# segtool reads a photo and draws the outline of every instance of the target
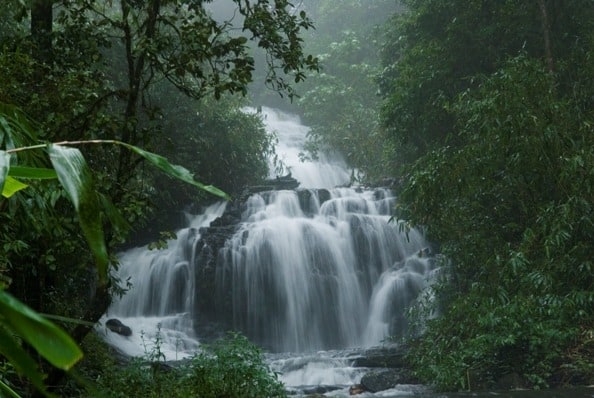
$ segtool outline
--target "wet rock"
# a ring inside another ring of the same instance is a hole
[[[356,395],[364,393],[365,392],[367,392],[362,384],[355,384],[357,385],[352,385],[349,389],[349,395]]]
[[[305,395],[309,397],[323,397],[325,393],[328,393],[340,389],[341,387],[333,385],[317,385],[313,386],[305,386],[297,387],[292,394],[289,390],[289,395],[295,394],[296,395]]]
[[[297,188],[301,184],[296,179],[292,177],[290,173],[285,176],[281,176],[271,179],[265,180],[261,185],[248,187],[242,194],[243,197],[246,197],[252,194],[266,191],[277,190],[292,190]]]
[[[522,389],[530,387],[530,383],[524,378],[517,373],[513,372],[513,373],[506,374],[501,377],[497,380],[495,385],[495,389],[502,390],[509,390]]]
[[[369,349],[365,351],[357,357],[353,358],[353,362],[352,366],[357,367],[386,368],[401,368],[406,367],[406,362],[404,358],[406,353],[406,348],[403,346],[394,346],[392,347],[381,347]]]
[[[106,327],[113,332],[127,337],[132,335],[132,331],[131,328],[123,324],[120,320],[113,318],[106,321]]]
[[[393,388],[397,385],[402,384],[417,384],[418,382],[409,371],[397,369],[385,369],[381,370],[376,370],[365,374],[361,379],[361,384],[365,390],[373,393]]]

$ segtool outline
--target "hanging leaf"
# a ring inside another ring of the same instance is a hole
[[[4,291],[0,291],[0,313],[5,323],[30,345],[36,349],[38,353],[54,366],[63,370],[68,370],[77,362],[82,358],[82,352],[69,335],[52,323]]]
[[[4,182],[4,185],[0,194],[6,198],[9,198],[17,192],[28,187],[28,185],[21,182],[10,176],[7,176]]]
[[[118,143],[123,145],[144,158],[167,174],[180,180],[195,186],[210,193],[228,200],[231,198],[225,192],[211,185],[205,185],[194,180],[193,175],[189,170],[181,166],[172,164],[164,157],[141,149],[135,146],[121,142]]]
[[[3,192],[3,189],[7,175],[8,175],[10,164],[10,155],[5,151],[0,150],[0,192]]]
[[[99,283],[104,287],[107,283],[107,272],[109,262],[100,215],[100,210],[90,171],[82,154],[78,149],[65,147],[58,145],[48,145],[48,150],[52,164],[57,174],[58,178],[76,209],[81,227],[95,259],[99,277]]]
[[[0,102],[0,144],[4,144],[6,149],[11,149],[25,146],[32,142],[36,142],[38,140],[37,131],[27,116],[21,109],[16,106]]]
[[[20,374],[26,375],[29,380],[41,391],[45,391],[45,387],[43,383],[43,376],[39,371],[36,363],[30,356],[21,346],[14,335],[3,327],[0,327],[0,353],[12,363]],[[4,384],[0,390],[4,392],[5,388],[13,392],[8,396],[14,396],[18,397],[14,391]]]
[[[28,167],[16,166],[11,166],[8,175],[13,177],[33,179],[56,179],[57,175],[56,170],[47,168]]]

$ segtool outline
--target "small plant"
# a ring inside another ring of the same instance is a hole
[[[237,333],[229,333],[227,337],[214,343],[193,359],[185,385],[189,388],[188,392],[189,396],[212,397],[286,397],[283,384],[278,379],[278,375],[272,372],[263,359],[261,350],[245,337]]]

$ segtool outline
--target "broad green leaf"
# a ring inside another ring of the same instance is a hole
[[[72,318],[58,315],[44,313],[40,313],[40,315],[49,320],[60,321],[60,322],[76,324],[80,325],[84,325],[92,327],[96,325],[96,323],[77,319]]]
[[[35,348],[38,352],[55,367],[65,370],[69,369],[82,358],[82,352],[69,335],[52,323],[4,291],[0,291],[0,313],[5,324],[7,325],[29,344]]]
[[[28,167],[16,166],[12,166],[9,171],[8,175],[13,177],[33,179],[57,179],[57,174],[54,169],[46,168]]]
[[[25,375],[39,390],[44,391],[45,387],[43,383],[43,376],[39,371],[36,363],[30,356],[21,346],[12,333],[3,327],[0,327],[0,353],[12,363],[20,374]],[[2,391],[6,388],[16,394],[12,389],[5,384],[0,391]],[[10,394],[9,396],[19,396]]]
[[[5,151],[0,150],[0,192],[3,192],[3,188],[5,183],[6,178],[8,174],[10,166],[10,155]]]
[[[193,175],[189,170],[181,166],[172,164],[164,157],[141,149],[132,145],[120,142],[120,144],[128,148],[139,155],[143,157],[151,163],[169,175],[197,187],[210,193],[225,199],[230,199],[229,195],[217,188],[211,185],[205,185],[194,180]]]
[[[7,198],[9,198],[17,192],[28,187],[28,185],[21,182],[17,180],[10,176],[7,176],[4,182],[4,185],[2,189],[1,195]]]
[[[48,145],[48,150],[52,164],[57,173],[59,181],[64,188],[77,211],[80,225],[93,254],[97,266],[100,284],[104,286],[107,282],[107,275],[109,260],[105,243],[103,228],[101,221],[100,210],[90,171],[82,154],[78,149],[54,145]]]

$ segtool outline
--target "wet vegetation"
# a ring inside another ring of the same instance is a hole
[[[128,1],[8,0],[0,17],[0,186],[0,279],[3,290],[0,305],[1,360],[0,391],[7,396],[28,396],[48,387],[59,395],[95,393],[111,396],[134,396],[125,389],[138,382],[155,397],[192,387],[186,394],[248,396],[282,394],[276,380],[261,361],[260,352],[237,335],[217,354],[230,362],[213,362],[210,356],[196,357],[189,367],[169,373],[137,363],[122,372],[101,342],[88,333],[115,295],[123,293],[125,281],[110,280],[97,262],[116,252],[135,233],[156,222],[153,233],[170,226],[171,213],[192,203],[208,203],[214,197],[147,167],[161,160],[120,145],[78,145],[95,184],[79,196],[96,204],[92,215],[76,207],[60,172],[43,151],[19,151],[25,147],[54,142],[115,141],[157,153],[188,169],[197,181],[215,186],[232,195],[265,178],[274,140],[257,116],[240,112],[253,96],[266,105],[277,106],[281,94],[311,128],[308,157],[327,147],[340,152],[353,169],[353,178],[366,183],[391,180],[400,197],[395,216],[423,229],[444,256],[440,277],[427,297],[411,309],[412,324],[410,361],[418,377],[441,390],[487,389],[512,376],[515,387],[542,388],[561,385],[594,383],[594,209],[594,4],[586,0],[491,1],[485,0],[317,1],[286,2],[228,0],[243,30],[212,16],[219,12],[211,2],[169,1]],[[30,342],[27,331],[55,333],[54,322],[36,318],[38,313],[51,314],[88,356],[75,367],[75,378],[63,378],[80,356],[59,358]],[[254,382],[232,391],[219,390],[232,385],[218,376],[229,369]],[[276,93],[248,92],[268,86]],[[33,175],[17,166],[36,167]],[[107,252],[97,254],[98,240]]]

